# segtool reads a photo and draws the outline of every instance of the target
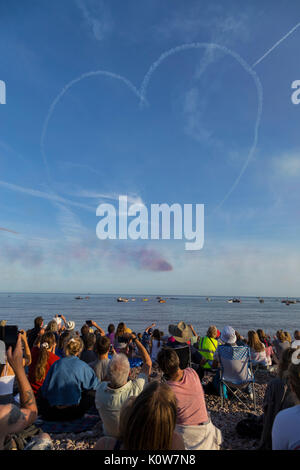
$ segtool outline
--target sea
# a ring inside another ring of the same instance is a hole
[[[270,335],[274,335],[278,329],[282,329],[293,334],[294,330],[300,329],[300,303],[286,305],[281,302],[282,298],[268,297],[264,298],[264,303],[260,303],[257,297],[240,297],[242,303],[227,303],[228,297],[211,296],[209,301],[205,296],[163,296],[165,303],[158,303],[156,296],[143,296],[131,294],[122,294],[122,297],[130,298],[128,303],[117,302],[118,294],[105,294],[21,293],[0,293],[0,320],[7,320],[7,325],[17,325],[19,329],[32,329],[34,318],[41,315],[47,324],[56,314],[63,314],[67,320],[74,320],[78,331],[87,319],[95,321],[106,331],[108,324],[113,323],[116,327],[119,322],[123,322],[136,333],[143,332],[146,327],[154,323],[159,330],[167,334],[169,324],[175,324],[182,321],[193,325],[198,335],[203,336],[210,325],[216,325],[220,331],[225,325],[231,325],[243,335],[247,335],[248,330],[261,328]],[[84,297],[89,295],[89,299],[75,300],[78,295]]]

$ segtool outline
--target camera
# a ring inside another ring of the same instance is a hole
[[[6,351],[9,347],[13,347],[11,348],[14,349],[16,345],[18,337],[18,332],[19,334],[18,327],[15,325],[6,325],[4,326],[0,326],[0,340],[1,340],[5,343],[6,349]]]

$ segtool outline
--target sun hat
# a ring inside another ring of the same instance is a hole
[[[2,365],[6,364],[6,351],[5,344],[1,339],[0,342],[0,364]]]
[[[73,321],[68,321],[66,324],[66,330],[68,331],[72,331],[75,327],[75,322]]]
[[[235,344],[237,340],[236,336],[235,331],[231,326],[225,326],[221,334],[221,340],[225,343],[231,344]]]
[[[176,325],[171,324],[168,329],[169,333],[173,336],[175,340],[179,342],[184,343],[190,340],[194,335],[191,329],[185,322],[181,321]]]

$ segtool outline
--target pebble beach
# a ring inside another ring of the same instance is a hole
[[[247,413],[254,413],[254,408],[252,403],[248,402],[250,409],[247,409],[236,400],[229,399],[225,401],[223,409],[221,406],[221,401],[219,396],[205,394],[206,404],[212,420],[213,424],[222,431],[223,439],[221,450],[256,450],[260,441],[240,438],[236,432],[235,428],[238,422],[247,417]],[[98,422],[92,430],[76,434],[50,434],[53,441],[54,450],[91,450],[97,441],[103,434],[101,421]],[[266,388],[269,381],[276,375],[267,371],[258,371],[255,375],[256,381],[255,385],[257,405],[256,415],[258,416],[263,414],[262,404]],[[156,372],[156,376],[149,380],[160,380],[160,374]],[[207,377],[203,380],[207,383],[211,380],[211,377]],[[138,375],[138,368],[134,373]]]

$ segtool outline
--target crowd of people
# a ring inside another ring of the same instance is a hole
[[[42,317],[35,318],[33,328],[27,332],[21,330],[15,347],[7,349],[4,342],[0,340],[0,449],[12,448],[12,441],[18,448],[33,449],[51,449],[51,437],[34,427],[37,417],[46,421],[70,421],[81,418],[91,409],[100,415],[104,434],[95,445],[95,449],[118,450],[219,450],[222,444],[222,433],[212,422],[206,404],[205,395],[209,393],[219,394],[226,399],[231,397],[232,388],[244,391],[250,402],[255,402],[255,370],[260,369],[276,373],[276,377],[269,381],[263,403],[263,423],[259,449],[300,449],[300,356],[300,331],[295,331],[293,340],[289,333],[279,330],[273,338],[260,329],[256,331],[251,330],[245,338],[229,325],[220,331],[213,324],[208,328],[206,336],[198,336],[193,326],[182,321],[175,325],[171,324],[166,335],[153,324],[140,333],[133,332],[123,321],[117,325],[109,324],[106,331],[94,321],[86,322],[78,332],[74,321],[67,321],[63,315],[56,315],[46,326]],[[203,379],[208,376],[212,376],[207,385]],[[18,439],[23,442],[23,447],[18,446]]]

